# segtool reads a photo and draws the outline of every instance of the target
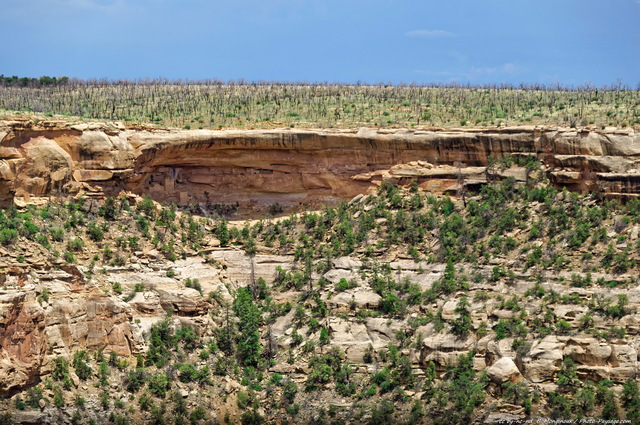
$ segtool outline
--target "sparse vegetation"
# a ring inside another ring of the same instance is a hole
[[[228,422],[263,423],[279,415],[291,423],[318,421],[342,423],[467,423],[483,415],[489,400],[496,409],[521,409],[524,415],[549,415],[557,418],[596,417],[637,419],[640,413],[638,390],[633,379],[594,383],[581,379],[583,357],[565,355],[557,370],[545,371],[558,389],[543,394],[527,383],[494,383],[476,366],[487,359],[486,350],[477,360],[473,351],[443,360],[434,354],[441,343],[474,345],[480,340],[511,351],[518,362],[525,362],[546,336],[559,336],[558,340],[589,338],[585,346],[623,347],[638,331],[623,324],[635,316],[637,304],[629,288],[637,284],[633,276],[640,259],[634,228],[638,223],[638,202],[618,203],[556,190],[537,173],[524,185],[506,177],[465,196],[467,201],[424,193],[409,183],[407,188],[383,182],[377,193],[316,210],[240,223],[217,216],[199,217],[173,206],[156,204],[151,198],[132,200],[125,209],[123,200],[60,203],[0,210],[0,229],[16,230],[8,246],[16,256],[6,256],[12,267],[42,267],[29,252],[42,249],[41,256],[68,272],[68,284],[100,289],[100,297],[121,307],[140,292],[141,310],[159,296],[158,280],[177,292],[159,302],[162,319],[152,324],[142,314],[129,321],[146,338],[148,350],[135,358],[88,348],[52,358],[51,376],[2,405],[9,409],[39,409],[41,401],[76,423],[89,422],[91,408],[115,423],[189,423],[206,419],[215,402],[239,407]],[[41,281],[33,292],[48,315],[60,308],[61,282]],[[126,263],[146,254],[144,272],[124,281],[112,272],[118,253]],[[350,407],[309,407],[316,397],[347,401]],[[263,253],[288,259],[264,273]],[[216,254],[239,249],[242,268]],[[503,158],[499,165],[532,164],[532,159]],[[204,277],[189,268],[193,263],[216,272]],[[9,277],[4,291],[20,291],[17,280]],[[33,234],[34,227],[49,236],[46,245]],[[73,265],[66,265],[59,252],[73,254]],[[388,340],[383,343],[368,334],[373,328]],[[114,397],[116,387],[124,388],[130,397]],[[371,341],[371,345],[355,345],[356,337]],[[242,278],[228,279],[229,267]],[[304,384],[298,379],[301,370],[308,371]],[[203,298],[186,287],[211,294]],[[107,246],[113,256],[103,255]]]
[[[74,79],[0,77],[0,110],[36,112],[49,116],[53,115],[137,122],[184,128],[311,127],[382,127],[441,126],[446,127],[473,126],[493,126],[523,124],[552,124],[576,127],[590,124],[598,126],[623,126],[640,124],[637,112],[638,91],[620,84],[607,87],[570,87],[534,85],[511,86],[401,85],[368,85],[253,83],[209,81],[178,82],[174,81],[85,81]],[[277,214],[278,207],[274,207],[272,214]]]

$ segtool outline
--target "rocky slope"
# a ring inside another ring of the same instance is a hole
[[[554,191],[543,183],[530,181],[530,188],[507,179],[479,195],[468,194],[468,206],[386,184],[373,196],[355,198],[348,204],[283,219],[260,221],[225,230],[225,221],[200,218],[167,209],[131,195],[113,203],[88,199],[80,203],[3,211],[3,230],[0,266],[4,286],[0,292],[0,388],[5,398],[0,403],[20,423],[76,423],[83,419],[99,423],[156,423],[158,415],[185,420],[191,414],[207,423],[260,423],[316,423],[320,421],[366,423],[462,423],[543,417],[599,416],[634,417],[636,396],[620,396],[637,376],[640,327],[637,269],[638,223],[636,206],[601,205],[589,198]],[[238,303],[244,287],[255,288],[257,363],[248,362],[242,337],[246,318]],[[84,349],[90,353],[90,375],[84,378],[79,364],[69,368],[67,385],[58,359],[72,360]],[[576,236],[576,220],[585,222],[591,233]],[[171,347],[168,364],[158,357],[165,342]],[[100,360],[101,352],[124,360]],[[461,392],[477,402],[454,399]],[[140,372],[140,388],[131,383]],[[159,332],[158,323],[167,323],[166,331]],[[601,396],[584,401],[590,392]],[[534,171],[532,180],[545,178]]]
[[[141,195],[150,194],[157,200],[185,205],[191,203],[237,203],[262,206],[277,202],[286,205],[311,205],[351,198],[387,178],[403,182],[416,178],[423,188],[440,193],[459,190],[460,185],[477,185],[486,181],[491,159],[524,154],[534,155],[545,162],[551,183],[574,190],[599,192],[613,197],[637,196],[639,173],[636,163],[640,150],[640,136],[631,129],[582,129],[535,127],[498,128],[491,130],[369,130],[252,130],[236,131],[127,129],[121,124],[70,124],[59,122],[17,120],[0,122],[0,201],[6,205],[15,197],[28,200],[32,197],[76,194],[115,195],[124,189]]]

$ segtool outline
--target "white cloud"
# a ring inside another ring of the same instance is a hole
[[[430,70],[414,69],[413,72],[419,74],[441,79],[445,79],[449,82],[475,82],[493,78],[498,80],[518,75],[522,72],[525,68],[518,64],[509,62],[500,65],[485,67],[472,67],[466,70],[452,71],[434,71]]]
[[[454,35],[454,34],[448,31],[442,30],[415,30],[404,33],[408,37],[419,38],[439,38],[450,37]]]
[[[521,66],[513,63],[506,63],[501,65],[493,67],[472,67],[469,71],[469,75],[498,74],[507,74],[512,75],[517,73],[522,70]]]
[[[53,3],[57,3],[62,7],[73,9],[77,9],[111,13],[123,11],[128,6],[124,0],[57,0]]]
[[[113,14],[125,12],[131,5],[127,4],[127,0],[3,0],[0,4],[0,18],[17,19],[26,16],[46,15],[47,16],[62,15],[79,11],[86,11]]]

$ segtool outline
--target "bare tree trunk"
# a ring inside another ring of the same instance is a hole
[[[267,350],[268,349],[267,353],[268,358],[274,358],[277,354],[277,342],[272,333],[272,326],[270,325],[269,324],[267,332],[268,344]]]
[[[256,281],[255,276],[255,269],[254,258],[252,255],[250,258],[250,277],[252,289],[252,294],[254,299],[257,299],[258,294],[258,290]]]
[[[455,164],[458,170],[457,174],[457,178],[458,188],[456,196],[460,199],[462,199],[465,209],[467,205],[466,200],[466,192],[465,177],[462,171],[462,163],[459,157]]]

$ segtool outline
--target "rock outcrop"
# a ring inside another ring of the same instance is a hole
[[[26,276],[23,287],[10,287],[0,290],[0,325],[2,329],[0,336],[0,394],[37,382],[41,374],[52,370],[51,359],[59,354],[68,357],[78,349],[106,349],[126,356],[130,356],[141,349],[144,343],[140,332],[136,331],[131,323],[132,317],[127,305],[105,294],[93,285],[75,289],[69,283],[57,278],[41,279]]]
[[[424,188],[439,193],[457,191],[461,185],[472,187],[500,174],[500,170],[487,171],[491,158],[501,158],[507,155],[534,155],[544,161],[546,173],[554,184],[578,191],[596,191],[612,197],[636,196],[640,189],[640,167],[637,163],[640,152],[640,136],[631,129],[607,130],[537,127],[455,130],[432,129],[428,130],[306,130],[292,129],[270,130],[132,130],[116,124],[91,124],[71,125],[60,122],[35,123],[26,119],[0,122],[0,201],[6,205],[16,197],[30,203],[31,197],[49,196],[117,194],[122,190],[151,195],[154,199],[182,204],[197,203],[237,203],[262,206],[277,202],[286,205],[310,204],[347,199],[371,189],[385,178],[404,184],[414,179]],[[527,179],[525,168],[512,177]]]

